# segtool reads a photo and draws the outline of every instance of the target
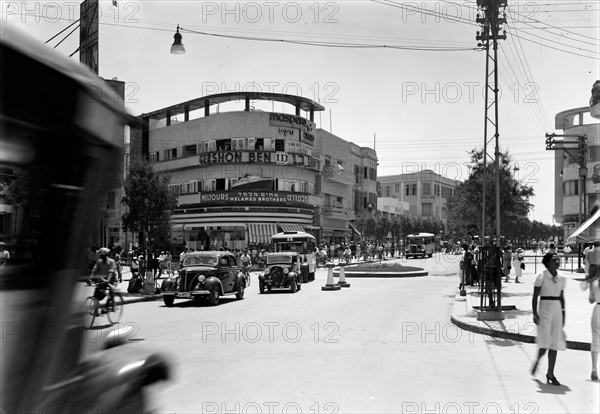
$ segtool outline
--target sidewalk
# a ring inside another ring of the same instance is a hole
[[[461,328],[469,331],[495,337],[530,343],[536,343],[537,326],[533,322],[532,303],[533,285],[536,275],[532,266],[524,271],[519,284],[514,283],[514,271],[510,278],[510,283],[502,283],[502,293],[501,304],[503,308],[513,305],[515,309],[503,311],[504,321],[477,321],[477,310],[472,306],[480,306],[480,297],[477,286],[467,286],[467,296],[462,297],[457,293],[451,318],[452,323]],[[565,331],[567,342],[567,348],[588,351],[590,350],[591,333],[591,317],[594,304],[589,304],[588,297],[589,291],[582,291],[580,284],[585,274],[561,270],[561,274],[568,278],[565,291],[566,318]],[[542,270],[538,266],[538,271]]]

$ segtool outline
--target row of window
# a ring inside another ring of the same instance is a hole
[[[232,139],[213,140],[157,151],[150,154],[150,162],[156,162],[170,160],[185,157],[189,157],[208,152],[225,151],[274,151],[303,154],[313,157],[314,151],[313,147],[297,141],[271,138],[230,138]]]
[[[429,196],[433,195],[447,199],[451,198],[454,190],[450,187],[446,187],[436,183],[433,184],[433,194],[432,193],[432,183],[424,182],[422,184],[422,196]],[[417,196],[417,183],[411,184],[405,184],[405,196]],[[384,197],[391,197],[391,185],[384,186]],[[396,183],[394,186],[394,193],[400,193],[400,183]]]
[[[194,180],[183,183],[170,184],[169,188],[177,193],[178,195],[193,194],[205,192],[236,190],[236,183],[241,180],[245,180],[242,178],[237,179],[223,178],[219,179],[212,179],[200,181]],[[296,192],[310,194],[315,194],[315,188],[313,183],[298,180],[280,179],[276,178],[272,180],[272,188],[264,188],[264,190],[271,191],[277,191]]]
[[[377,172],[376,168],[364,166],[356,165],[354,167],[354,173],[356,177],[356,183],[360,183],[361,182],[361,178],[368,179],[375,181],[377,180]]]

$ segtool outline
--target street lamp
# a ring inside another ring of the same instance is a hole
[[[180,27],[177,24],[177,30],[175,35],[174,36],[174,42],[171,47],[170,52],[170,53],[175,54],[185,54],[185,48],[181,41],[182,40],[182,36],[179,32]]]

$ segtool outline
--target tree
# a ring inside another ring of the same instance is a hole
[[[455,189],[454,194],[447,203],[448,211],[448,227],[450,232],[454,232],[461,237],[469,233],[476,234],[481,234],[481,225],[483,182],[484,169],[483,162],[483,151],[474,150],[470,152],[471,161],[469,178]],[[533,188],[520,182],[515,177],[513,173],[519,169],[514,166],[508,152],[501,152],[499,161],[500,167],[499,179],[500,183],[500,211],[501,233],[517,229],[520,220],[526,219],[532,205],[529,201],[534,195]],[[485,228],[494,227],[496,222],[495,179],[494,164],[489,162],[486,166],[486,217]]]
[[[165,249],[169,244],[171,229],[171,216],[173,211],[177,206],[177,194],[168,188],[169,176],[160,176],[154,172],[146,160],[133,162],[124,184],[125,195],[122,199],[122,203],[127,206],[127,211],[122,217],[122,228],[126,231],[138,232],[140,247],[155,250]],[[151,244],[146,245],[146,237]]]

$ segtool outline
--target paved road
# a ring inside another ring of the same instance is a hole
[[[426,267],[431,276],[399,279],[348,279],[352,287],[338,291],[320,291],[326,280],[325,270],[318,271],[316,281],[306,285],[296,294],[282,293],[259,295],[255,278],[244,300],[224,299],[218,307],[197,307],[191,302],[177,302],[174,308],[165,308],[161,302],[136,303],[127,307],[123,321],[136,327],[135,342],[124,346],[148,347],[168,354],[173,359],[174,375],[172,381],[151,387],[152,404],[159,413],[288,412],[328,413],[363,412],[506,412],[523,413],[546,412],[595,412],[599,405],[598,384],[589,380],[589,354],[580,350],[559,353],[556,375],[566,386],[547,386],[540,373],[535,380],[527,373],[536,350],[535,345],[490,338],[460,330],[449,322],[458,283],[455,257],[435,256],[428,260],[410,259],[408,264]]]

